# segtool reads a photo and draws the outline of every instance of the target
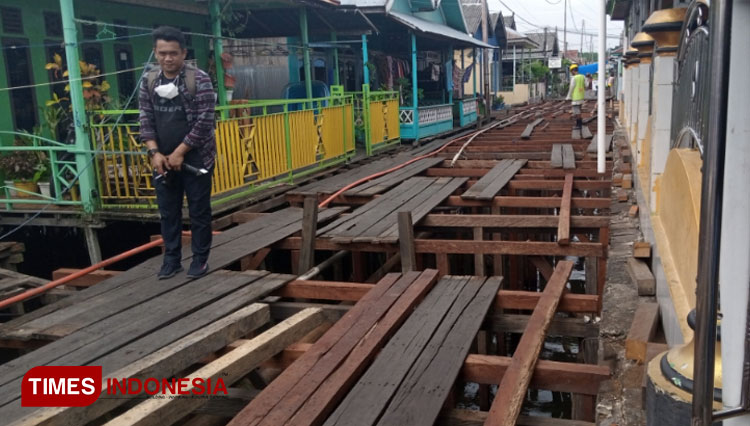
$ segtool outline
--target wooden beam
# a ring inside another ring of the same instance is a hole
[[[600,383],[610,378],[610,369],[606,366],[602,366],[569,362],[562,362],[539,360],[534,368],[530,384],[531,388],[590,395],[598,395]],[[500,356],[470,354],[465,361],[462,374],[465,381],[483,384],[500,384],[512,362],[512,358]]]
[[[488,413],[481,411],[458,409],[452,409],[445,412],[438,420],[436,425],[441,426],[483,426],[488,418]],[[596,426],[595,423],[547,417],[535,416],[519,416],[515,424],[519,426]]]
[[[528,124],[522,133],[521,136],[522,139],[529,139],[535,127],[543,122],[544,120],[543,118],[539,118],[534,121],[533,122]]]
[[[626,340],[626,358],[637,361],[640,363],[645,363],[647,352],[647,344],[654,338],[659,322],[659,307],[658,303],[641,303],[637,309]]]
[[[566,246],[561,246],[556,243],[528,241],[478,241],[456,240],[415,240],[416,253],[421,253],[482,254],[526,255],[531,256],[537,255],[558,256],[595,256],[599,257],[604,255],[603,245],[599,243],[572,243]]]
[[[224,347],[228,344],[257,329],[269,321],[269,310],[266,304],[252,304],[234,313],[188,335],[108,375],[102,382],[101,397],[88,407],[66,407],[46,408],[33,411],[26,417],[18,420],[18,424],[44,424],[50,426],[60,426],[74,424],[85,424],[132,400],[138,395],[119,395],[115,398],[106,397],[107,387],[106,382],[107,378],[121,379],[132,378],[144,380],[150,377],[168,377],[177,374],[202,358]]]
[[[339,301],[356,301],[363,297],[374,285],[369,284],[342,282],[312,281],[313,280],[305,281],[295,280],[288,283],[273,294],[283,297],[305,299],[319,299]]]
[[[318,217],[318,208],[317,197],[305,197],[303,209],[302,230],[301,234],[303,243],[300,253],[298,272],[302,274],[307,272],[315,266],[314,256]]]
[[[627,259],[627,268],[630,276],[637,288],[639,296],[651,296],[655,295],[656,289],[656,282],[653,274],[648,266],[643,260],[632,258]]]
[[[549,281],[554,271],[552,266],[544,257],[540,256],[534,256],[529,259],[539,271],[542,275],[545,280]]]
[[[445,205],[449,206],[472,207],[488,207],[492,206],[501,207],[528,208],[558,208],[560,204],[560,197],[532,197],[502,196],[496,197],[491,202],[478,200],[464,200],[459,196],[451,196],[446,199]],[[611,203],[611,198],[594,198],[572,197],[572,208],[585,208],[596,209],[609,208]],[[560,185],[559,189],[562,189],[562,181]]]
[[[516,180],[509,182],[505,187],[511,189],[530,190],[563,190],[565,184],[563,180],[550,180]],[[594,180],[590,181],[576,180],[573,185],[573,189],[580,190],[592,190],[611,189],[611,181],[607,180]]]
[[[570,231],[571,203],[573,184],[573,175],[568,173],[565,177],[565,181],[559,214],[559,218],[557,236],[557,243],[560,245],[568,245],[570,242]]]
[[[68,286],[83,287],[89,287],[110,278],[119,275],[122,271],[104,270],[97,270],[86,274],[64,284]],[[80,271],[80,269],[68,268],[60,268],[52,272],[52,280],[58,280],[78,272]]]
[[[282,322],[216,360],[195,371],[188,378],[216,379],[221,378],[226,385],[230,385],[240,379],[266,360],[298,340],[323,322],[323,315],[321,309],[309,308]],[[168,425],[178,421],[195,409],[205,403],[208,399],[194,398],[167,398],[165,399],[151,399],[144,402],[107,423],[109,426],[130,425],[144,426],[149,425],[157,426]],[[193,387],[192,382],[186,391],[191,392]]]
[[[474,276],[485,276],[485,269],[484,254],[480,253],[474,254]],[[483,229],[480,227],[473,227],[473,233],[474,241],[483,241]]]
[[[573,268],[573,262],[567,261],[559,261],[552,276],[547,284],[542,296],[534,311],[515,351],[507,372],[500,383],[486,422],[487,425],[515,425],[525,398],[527,389],[529,384],[552,318],[557,310],[559,302]]]
[[[402,273],[413,271],[416,269],[416,257],[414,233],[411,212],[407,211],[399,211],[398,216],[399,250],[401,259]]]
[[[549,215],[485,215],[463,214],[459,215],[437,214],[430,214],[417,223],[417,226],[442,227],[469,227],[498,228],[558,228],[560,221],[559,216]],[[574,216],[570,218],[570,227],[575,228],[599,228],[609,225],[609,217],[603,216]]]

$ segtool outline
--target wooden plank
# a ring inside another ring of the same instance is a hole
[[[646,263],[642,260],[630,257],[627,262],[627,268],[630,276],[637,288],[639,296],[653,296],[656,292],[656,282],[654,276]]]
[[[286,347],[298,340],[323,322],[323,315],[320,309],[311,308],[305,310],[282,322],[236,348],[220,358],[204,366],[188,376],[189,379],[200,378],[217,380],[220,376],[226,384],[232,384],[247,374],[267,359],[280,352]],[[117,426],[132,425],[145,426],[150,425],[157,426],[173,424],[199,406],[206,402],[205,398],[168,398],[162,399],[149,399],[109,422],[106,426]],[[187,392],[193,391],[192,380]]]
[[[405,180],[423,172],[429,168],[441,163],[442,159],[438,157],[431,157],[419,160],[402,168],[375,179],[351,189],[345,192],[345,195],[370,196],[384,192],[399,184]]]
[[[403,204],[402,209],[411,211],[413,220],[418,222],[435,207],[452,194],[461,186],[466,182],[465,178],[453,178],[452,180],[446,181],[442,188],[440,188],[428,198],[420,197],[416,197]],[[379,233],[377,239],[369,239],[370,241],[381,242],[395,242],[398,237],[398,224],[394,223],[390,225],[385,221],[371,228],[367,233],[374,234]]]
[[[446,411],[436,424],[439,426],[480,426],[484,425],[488,417],[487,412],[464,409],[452,409]],[[596,423],[547,417],[535,416],[519,416],[516,425],[521,426],[596,426]]]
[[[532,255],[593,256],[600,257],[604,255],[604,250],[601,243],[571,243],[563,247],[556,243],[529,241],[476,241],[454,240],[430,240],[416,239],[415,244],[417,254],[418,253],[478,254],[476,253],[491,254],[518,255]]]
[[[651,243],[644,241],[637,241],[633,243],[633,257],[637,258],[646,259],[651,258]]]
[[[559,220],[557,232],[557,243],[560,245],[568,245],[570,242],[570,227],[571,203],[573,184],[573,174],[566,174],[559,213]]]
[[[586,139],[590,139],[592,138],[592,134],[588,126],[584,125],[581,129],[581,138]]]
[[[105,398],[107,389],[106,382],[108,378],[134,378],[144,380],[150,377],[169,377],[188,367],[205,356],[250,333],[268,322],[270,318],[268,306],[264,304],[253,304],[202,328],[161,349],[134,362],[104,377],[100,397],[92,404],[86,407],[62,407],[38,409],[18,421],[17,426],[43,424],[49,426],[85,424],[99,417],[136,397],[136,395],[121,395],[116,398]]]
[[[314,256],[315,252],[315,243],[317,231],[318,213],[318,206],[316,197],[307,196],[304,201],[302,224],[302,233],[301,233],[303,245],[300,254],[299,265],[298,269],[300,274],[304,274],[315,266]]]
[[[594,134],[592,138],[591,142],[587,148],[588,153],[598,153],[598,135]],[[611,146],[613,135],[608,133],[605,137],[605,152],[611,152]]]
[[[560,144],[554,144],[551,151],[550,162],[550,167],[555,168],[563,168],[562,145]]]
[[[625,343],[626,349],[626,358],[642,363],[646,361],[647,345],[655,336],[659,321],[659,307],[658,303],[640,303],[636,311]]]
[[[410,286],[384,317],[365,337],[354,349],[346,359],[326,380],[286,424],[293,425],[299,425],[320,424],[329,415],[359,377],[389,338],[407,318],[417,304],[435,284],[437,276],[437,271],[431,270],[425,272],[416,280]]]
[[[530,138],[535,127],[543,122],[544,120],[543,118],[539,118],[534,121],[533,122],[528,124],[525,129],[522,133],[521,136],[522,139],[528,139]]]
[[[203,294],[200,300],[212,300],[215,294],[225,294],[222,298],[214,299],[214,303],[198,305],[186,316],[182,307],[190,305],[192,297],[181,294],[175,296],[174,300],[155,299],[143,305],[139,312],[123,312],[86,329],[86,333],[77,333],[49,344],[31,353],[3,365],[3,367],[33,365],[41,359],[51,359],[62,365],[83,365],[91,363],[102,366],[103,374],[108,374],[197,330],[272,292],[294,277],[288,275],[268,274],[264,272],[249,271],[240,273],[225,273],[218,280],[215,274],[213,280],[194,280],[196,295]],[[19,397],[20,377],[25,370],[19,370],[19,377],[0,388],[0,404],[5,404]],[[66,345],[56,346],[75,337],[73,349],[66,350]],[[12,413],[15,407],[7,406],[0,409],[5,418],[9,418],[8,408]],[[226,294],[226,288],[235,288],[239,284],[240,288]],[[10,378],[14,375],[12,371],[3,376]],[[48,348],[52,349],[52,355],[47,355]],[[171,307],[168,311],[162,308],[166,305]]]
[[[571,139],[577,140],[582,138],[581,131],[580,129],[574,128],[573,127],[571,134]]]
[[[324,424],[328,426],[337,425],[370,425],[376,422],[410,369],[442,323],[454,323],[456,314],[454,306],[460,309],[466,306],[474,295],[463,291],[470,278],[446,276],[442,278],[383,349],[368,369]],[[447,319],[443,321],[450,311],[454,320]]]
[[[576,168],[575,163],[575,154],[572,145],[568,144],[562,144],[562,149],[563,169],[571,170]]]
[[[494,179],[485,187],[479,195],[473,198],[484,200],[491,200],[505,187],[522,167],[526,164],[526,160],[521,159],[517,160],[514,160]]]
[[[496,294],[502,281],[502,277],[493,277],[488,279],[474,278],[467,283],[465,292],[475,285],[482,285],[478,290],[471,289],[472,293],[476,292],[474,297],[454,322],[444,321],[407,375],[377,424],[384,426],[391,425],[429,426],[433,425],[441,410],[444,402],[463,365],[472,343],[490,306],[492,295]],[[446,319],[452,314],[449,312]]]
[[[283,297],[307,299],[345,301],[359,301],[370,290],[375,286],[371,284],[340,282],[317,281],[307,280],[303,281],[295,280],[287,283],[273,294]]]
[[[628,216],[631,218],[636,218],[638,215],[638,209],[639,209],[637,204],[631,206],[628,212]]]
[[[466,191],[462,194],[462,198],[477,198],[484,190],[488,185],[497,180],[504,171],[514,163],[514,160],[501,160],[480,179],[475,183]],[[508,178],[505,182],[501,182],[503,187],[509,180]]]
[[[567,261],[559,261],[552,276],[546,286],[543,295],[532,314],[528,325],[515,351],[510,365],[499,386],[486,422],[487,425],[515,425],[517,419],[540,352],[551,321],[556,311],[561,296],[564,290],[573,267],[573,262]]]
[[[464,200],[459,196],[451,196],[446,200],[445,205],[449,206],[472,207],[506,207],[529,208],[559,208],[560,197],[530,197],[508,196],[501,196],[495,197],[492,201]],[[592,209],[601,208],[609,208],[611,203],[611,198],[594,198],[572,197],[572,207],[577,208],[588,208]]]
[[[632,174],[628,173],[627,173],[623,175],[621,187],[622,186],[623,189],[631,189],[632,187]]]
[[[85,287],[89,287],[120,274],[120,271],[108,270],[96,270],[66,283],[65,286]],[[63,278],[78,272],[81,269],[67,268],[60,268],[52,272],[52,280],[55,281]]]
[[[0,327],[0,337],[4,336],[16,338],[23,335],[28,338],[50,327],[65,324],[68,330],[79,328],[92,324],[145,301],[152,299],[185,284],[191,280],[182,275],[167,281],[157,281],[155,276],[162,262],[160,255],[93,287],[87,289],[59,302],[26,315],[28,321],[10,322]],[[289,208],[233,228],[214,236],[212,245],[211,272],[221,269],[249,254],[271,245],[274,242],[301,230],[302,209]],[[339,215],[343,211],[339,208],[321,210],[319,220],[324,221]],[[183,249],[183,261],[188,263],[191,258],[189,246]]]
[[[410,211],[399,211],[398,216],[399,242],[399,248],[401,260],[402,274],[416,270],[416,254],[414,244],[414,233],[413,229],[412,216]]]
[[[544,257],[540,256],[531,256],[530,260],[539,271],[544,279],[548,281],[551,277],[554,271],[552,266]]]
[[[563,362],[544,360],[539,360],[535,366],[530,384],[530,388],[597,396],[601,382],[611,379],[611,369],[606,366],[592,365],[570,362]],[[466,359],[462,371],[462,380],[482,384],[495,385],[499,384],[511,365],[512,358],[504,356],[469,354]]]
[[[402,277],[401,274],[389,274],[370,291],[338,321],[299,359],[278,377],[235,418],[231,424],[238,425],[258,424],[275,409],[278,404],[289,404],[292,400],[290,395],[304,377],[311,378],[308,374],[314,371],[316,377],[327,371],[331,372],[351,349],[381,317],[404,290],[404,286],[410,284],[420,273],[412,272]],[[334,362],[318,365],[335,346],[339,349],[334,359],[331,354],[327,358]],[[393,291],[389,290],[398,283],[398,287]],[[320,380],[322,381],[329,374],[325,374]]]

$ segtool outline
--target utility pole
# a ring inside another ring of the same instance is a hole
[[[490,87],[489,82],[489,56],[490,50],[483,47],[482,54],[483,82],[484,84],[483,91],[485,106],[485,117],[489,123],[491,115]],[[483,41],[486,45],[488,42],[488,9],[487,0],[482,0],[482,33]]]
[[[563,52],[563,56],[562,54],[563,59],[564,59],[567,52],[567,0],[565,0],[564,5],[564,35]]]
[[[582,20],[581,38],[581,42],[580,55],[582,57],[583,50],[584,44],[585,23],[585,20]]]

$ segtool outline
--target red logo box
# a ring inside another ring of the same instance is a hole
[[[90,405],[98,399],[102,388],[102,366],[39,366],[31,369],[24,375],[22,383],[22,406],[27,407],[81,407]]]

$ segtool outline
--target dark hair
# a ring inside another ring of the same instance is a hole
[[[185,37],[183,33],[179,30],[173,27],[167,26],[161,26],[153,30],[152,34],[153,40],[155,46],[158,40],[170,41],[174,41],[178,43],[181,49],[185,49],[186,45]]]

